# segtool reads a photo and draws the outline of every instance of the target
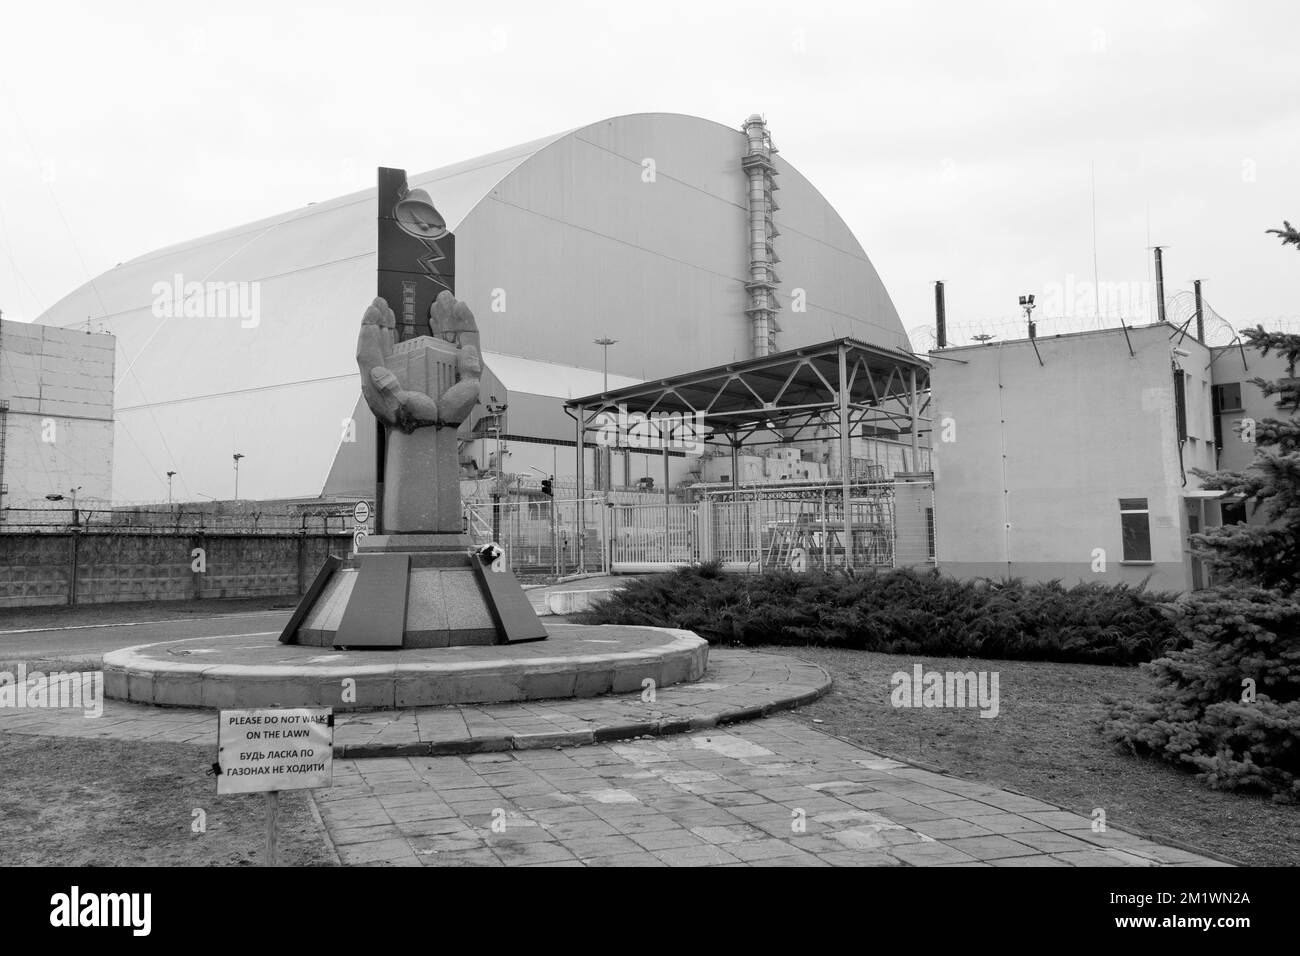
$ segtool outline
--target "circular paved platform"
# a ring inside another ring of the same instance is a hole
[[[674,735],[752,720],[811,702],[831,688],[830,677],[816,665],[778,654],[721,648],[710,651],[706,675],[701,680],[676,684],[649,695],[640,690],[591,698],[342,712],[335,718],[335,756],[339,757],[430,756],[532,750],[585,745],[632,738]],[[0,708],[0,733],[216,746],[217,722],[213,710],[151,706],[108,699],[99,714],[88,714],[81,708],[53,709]]]
[[[338,710],[395,709],[455,704],[500,703],[642,691],[648,678],[657,689],[703,678],[708,664],[708,643],[691,632],[663,628],[550,624],[548,641],[511,645],[370,651],[340,651],[284,644],[265,636],[199,638],[130,647],[104,655],[105,693],[109,698],[162,706],[212,708],[330,706]]]

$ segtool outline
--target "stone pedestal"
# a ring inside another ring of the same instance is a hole
[[[508,572],[491,572],[471,550],[468,538],[458,534],[429,534],[421,535],[375,535],[364,539],[357,553],[343,560],[331,573],[316,596],[296,627],[282,635],[282,642],[324,647],[373,648],[427,648],[502,644],[545,639],[547,635],[515,577]]]
[[[382,534],[363,538],[355,553],[344,559],[329,558],[282,633],[280,642],[340,648],[391,649],[503,644],[546,639],[545,630],[513,574],[488,570],[465,536],[459,490],[458,428],[452,424],[422,426],[409,433],[397,428],[388,428],[382,506]],[[443,339],[426,335],[399,342],[385,359],[385,367],[397,380],[395,393],[389,380],[383,387],[405,404],[425,408],[428,418],[443,415],[456,422],[477,402],[479,384],[473,377],[457,382],[458,348]],[[434,413],[432,396],[441,404]]]
[[[390,428],[387,439],[382,527],[390,533],[417,534],[437,533],[460,534],[463,530],[459,489],[459,464],[457,426],[423,426],[410,433]],[[455,346],[445,340],[426,335],[399,342],[387,362],[402,389],[427,395],[440,396],[456,384],[458,351]]]
[[[386,531],[405,534],[459,534],[464,530],[459,487],[458,435],[455,427],[432,427],[418,428],[409,435],[397,429],[390,430],[387,440],[382,526]],[[452,480],[434,480],[434,476],[450,476]]]

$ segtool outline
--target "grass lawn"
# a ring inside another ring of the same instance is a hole
[[[217,797],[215,779],[204,774],[214,758],[213,748],[185,745],[62,738],[5,734],[0,739],[0,865],[141,866],[260,865],[265,847],[264,798],[259,794]],[[282,865],[335,865],[303,792],[289,791],[280,795],[278,857]],[[206,812],[206,833],[192,833],[195,809]]]
[[[834,686],[826,698],[791,713],[793,717],[867,748],[997,786],[1010,788],[1091,817],[1094,808],[1105,809],[1107,823],[1117,828],[1183,842],[1252,865],[1300,865],[1300,808],[1275,804],[1267,798],[1210,790],[1192,775],[1158,759],[1135,757],[1108,746],[1094,728],[1105,713],[1102,696],[1139,697],[1151,686],[1139,669],[1081,664],[916,657],[849,650],[784,646],[764,649],[820,664],[834,679]],[[910,673],[917,662],[929,671],[998,671],[1000,712],[996,718],[979,718],[978,709],[896,708],[890,705],[891,675],[898,670]]]

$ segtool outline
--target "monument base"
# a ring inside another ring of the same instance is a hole
[[[394,650],[386,653],[329,650],[271,643],[258,634],[194,638],[122,649],[104,655],[104,693],[107,698],[160,706],[224,709],[234,708],[327,706],[342,711],[499,703],[633,693],[620,707],[620,724],[658,720],[657,706],[640,698],[649,682],[658,689],[700,681],[707,673],[709,644],[690,632],[660,628],[551,624],[551,638],[543,644],[524,643],[506,646]],[[709,705],[736,706],[736,687],[726,682],[704,684],[694,699]],[[419,723],[422,741],[445,725],[433,716],[431,724]],[[775,699],[770,684],[753,688],[763,703]],[[681,709],[664,707],[663,721],[680,720]]]
[[[505,644],[546,639],[547,633],[513,574],[492,571],[472,553],[468,536],[453,534],[373,535],[362,540],[356,553],[345,559],[331,559],[303,598],[279,641],[321,647],[373,649],[428,648]]]

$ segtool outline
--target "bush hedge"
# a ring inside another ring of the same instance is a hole
[[[637,579],[580,617],[581,623],[664,626],[693,630],[714,643],[817,645],[894,653],[1117,664],[1147,662],[1186,645],[1164,608],[1175,596],[1123,585],[1037,583],[956,580],[933,571],[900,570],[875,573],[808,573],[770,572],[757,575],[723,575],[716,566],[705,565]]]

